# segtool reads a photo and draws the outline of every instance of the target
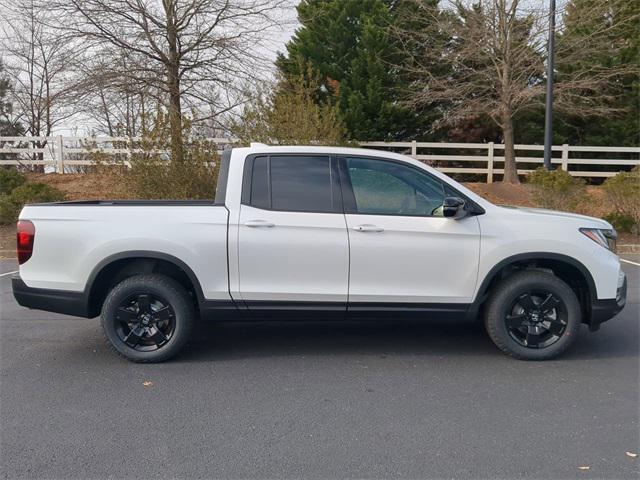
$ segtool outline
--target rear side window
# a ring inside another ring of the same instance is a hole
[[[271,165],[272,206],[273,210],[298,211],[332,211],[330,157],[307,157],[271,156]]]
[[[255,157],[251,179],[251,204],[256,207],[266,209],[270,208],[270,196],[268,176],[268,156]]]
[[[273,155],[271,156],[259,156],[254,158],[251,174],[250,195],[243,197],[252,207],[282,211],[307,212],[325,212],[330,213],[341,212],[341,206],[337,170],[329,156]]]

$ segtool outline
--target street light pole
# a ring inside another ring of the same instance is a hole
[[[544,168],[548,170],[552,169],[551,161],[552,153],[553,105],[554,69],[555,20],[556,0],[550,0],[549,15],[548,61],[547,70],[547,83],[546,98],[545,121],[544,144]]]

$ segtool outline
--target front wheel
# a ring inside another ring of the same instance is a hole
[[[563,281],[552,274],[542,271],[528,270],[515,273],[496,285],[488,301],[485,313],[485,327],[492,341],[504,352],[518,359],[531,360],[545,360],[558,356],[570,347],[577,337],[582,319],[580,304],[573,290]]]
[[[189,296],[185,289],[171,278],[156,274],[145,274],[127,278],[115,286],[109,293],[102,308],[101,323],[106,337],[111,346],[120,354],[131,361],[143,363],[160,362],[171,358],[183,348],[189,338],[194,320],[194,308]]]

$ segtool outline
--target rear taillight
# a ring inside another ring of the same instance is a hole
[[[35,227],[31,221],[27,220],[19,220],[17,223],[17,251],[18,263],[21,264],[25,263],[32,256],[35,234]]]

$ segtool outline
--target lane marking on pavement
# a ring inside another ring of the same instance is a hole
[[[16,273],[18,273],[18,271],[10,271],[12,272],[8,272],[0,274],[0,278],[1,277],[9,275]]]

